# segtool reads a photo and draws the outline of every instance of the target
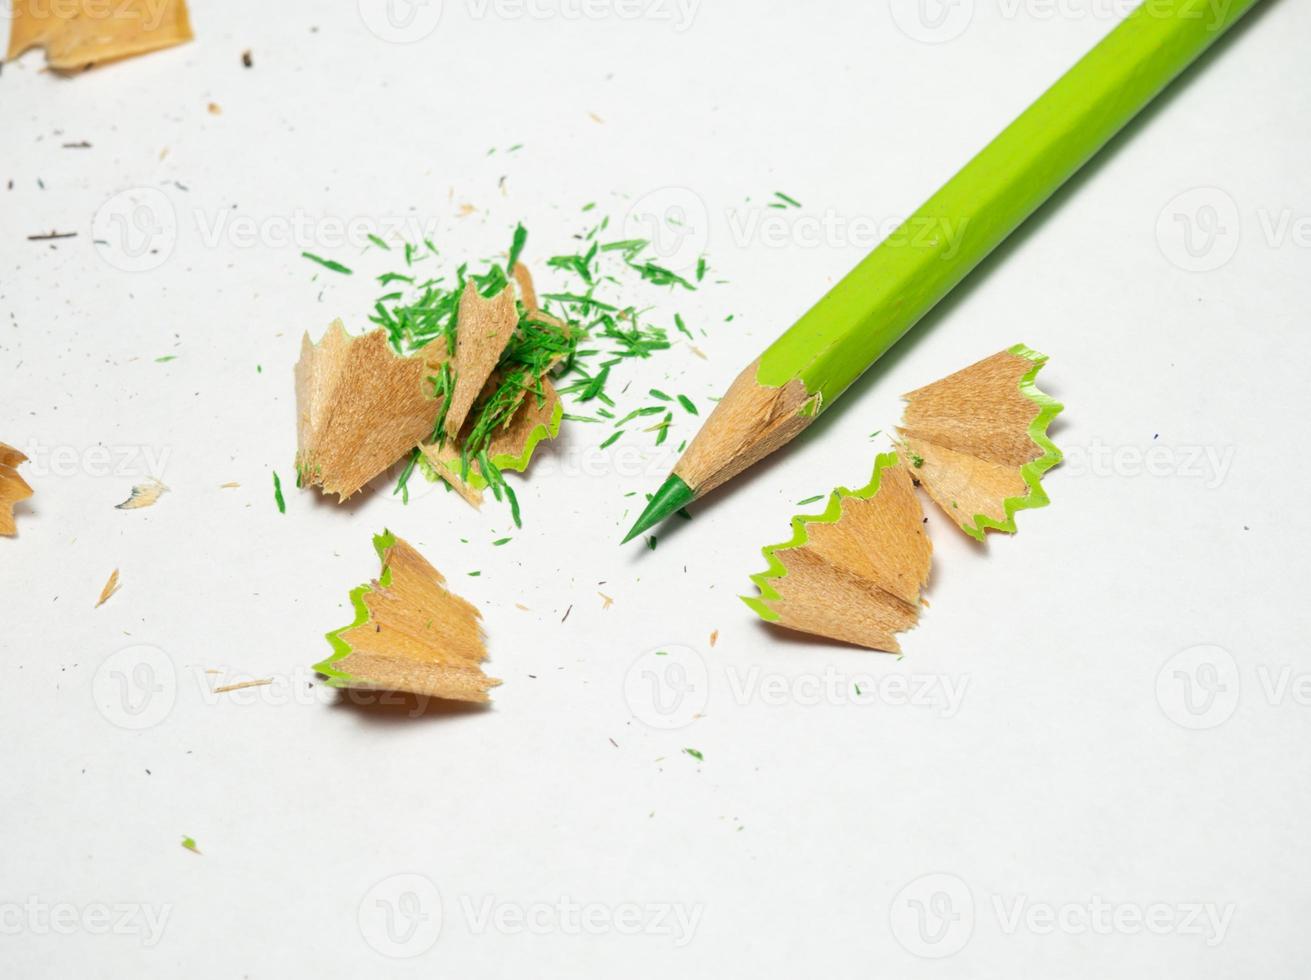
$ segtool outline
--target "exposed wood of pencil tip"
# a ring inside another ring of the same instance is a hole
[[[757,358],[737,377],[673,470],[699,497],[720,486],[794,438],[814,420],[815,414],[802,414],[802,410],[811,397],[800,380],[795,378],[782,387],[762,387],[756,379],[759,362]]]

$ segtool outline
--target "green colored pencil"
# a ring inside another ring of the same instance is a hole
[[[755,361],[735,381],[625,539],[630,540],[744,470],[799,434],[978,264],[1164,88],[1244,14],[1257,0],[1146,0],[1000,134]]]

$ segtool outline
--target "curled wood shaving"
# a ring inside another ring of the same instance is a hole
[[[387,532],[374,539],[384,567],[379,579],[351,594],[358,615],[355,623],[329,634],[335,654],[315,667],[333,686],[377,690],[391,690],[445,699],[487,703],[490,689],[502,683],[484,674],[481,665],[487,656],[481,615],[471,603],[449,591],[444,577],[406,542]]]
[[[987,529],[1015,532],[1014,514],[1019,509],[1045,505],[1047,498],[1039,480],[1042,473],[1060,460],[1060,453],[1045,436],[1046,426],[1062,407],[1037,389],[1032,380],[1047,358],[1018,344],[904,396],[907,404],[899,434],[914,478],[957,526],[981,541]]]
[[[746,602],[766,619],[786,627],[883,651],[900,652],[896,635],[918,623],[920,594],[929,577],[932,547],[922,525],[923,512],[906,466],[893,454],[880,455],[871,484],[857,491],[835,491],[823,516],[793,518],[794,539],[766,550],[771,568],[753,577],[762,595]]]
[[[33,490],[16,470],[18,466],[27,461],[27,457],[16,449],[4,443],[0,443],[0,535],[11,536],[16,535],[16,524],[13,513],[13,507],[17,502],[33,496]]]
[[[440,407],[429,380],[435,358],[442,356],[432,346],[410,357],[398,357],[388,348],[386,334],[378,329],[357,337],[349,337],[340,320],[334,322],[317,346],[304,336],[301,357],[295,369],[298,416],[298,449],[296,463],[300,485],[315,485],[344,501],[431,435]]]

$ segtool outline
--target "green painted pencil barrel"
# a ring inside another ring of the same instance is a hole
[[[821,394],[820,411],[833,401],[1167,85],[1256,2],[1247,0],[1147,0],[963,168],[764,353],[756,377],[762,386],[779,387],[799,377],[810,394]]]

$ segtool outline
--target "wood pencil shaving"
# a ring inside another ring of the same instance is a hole
[[[345,501],[430,435],[440,408],[430,380],[432,357],[426,351],[404,358],[391,353],[384,332],[375,330],[358,337],[348,336],[340,320],[334,322],[317,346],[305,336],[295,374],[298,415],[298,448],[296,464],[301,486],[315,485]]]
[[[13,510],[15,504],[33,496],[33,490],[18,472],[17,467],[28,460],[24,454],[4,443],[0,443],[0,535],[9,536],[16,536],[16,523]]]
[[[765,619],[783,626],[887,652],[901,651],[895,635],[913,627],[918,620],[920,594],[929,577],[932,547],[922,525],[923,512],[907,469],[894,454],[879,455],[870,484],[858,491],[834,490],[824,514],[793,519],[794,534],[791,541],[765,549],[771,568],[753,577],[762,595],[744,600]]]
[[[404,692],[423,696],[480,703],[490,701],[489,690],[502,682],[486,675],[480,666],[487,656],[480,612],[470,603],[448,591],[444,577],[409,544],[386,531],[373,540],[383,567],[378,580],[353,590],[350,596],[357,615],[353,624],[327,634],[334,655],[314,667],[335,687]]]
[[[1032,381],[1048,358],[1019,344],[904,396],[907,404],[899,432],[914,478],[957,526],[980,541],[988,528],[1013,533],[1015,511],[1045,505],[1049,500],[1039,481],[1042,474],[1060,461],[1061,455],[1046,437],[1047,425],[1063,407],[1038,390]]]
[[[82,70],[91,66],[143,54],[191,40],[193,36],[185,0],[66,0],[62,4],[48,0],[12,0],[12,22],[7,60],[12,60],[33,47],[44,47],[48,66],[55,71],[68,73]]]

